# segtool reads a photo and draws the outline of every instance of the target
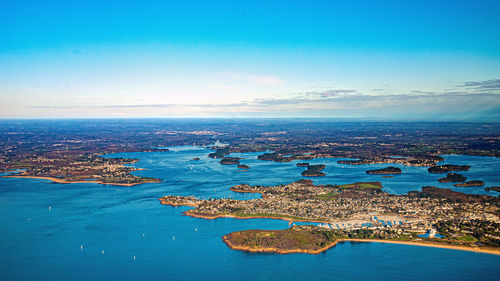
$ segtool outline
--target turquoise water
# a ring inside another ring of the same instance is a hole
[[[0,280],[107,280],[111,279],[138,280],[306,280],[316,279],[349,280],[373,279],[382,280],[450,280],[494,280],[500,277],[500,256],[444,249],[376,243],[343,243],[319,255],[297,254],[284,255],[270,254],[251,254],[230,249],[220,240],[223,235],[233,231],[249,229],[280,229],[289,227],[287,222],[267,219],[229,219],[204,220],[181,215],[188,207],[172,207],[159,204],[158,198],[166,194],[193,195],[204,197],[230,197],[243,200],[259,197],[254,194],[240,194],[229,191],[230,186],[240,183],[268,185],[281,184],[300,179],[301,168],[292,163],[265,162],[255,159],[259,153],[235,154],[245,158],[241,162],[252,167],[247,171],[241,171],[234,166],[221,166],[217,160],[206,157],[208,149],[193,147],[178,147],[168,152],[114,154],[113,157],[140,158],[134,166],[147,169],[133,172],[138,175],[158,177],[164,181],[159,184],[146,184],[130,187],[105,186],[93,183],[67,184],[56,184],[46,180],[34,179],[0,178],[0,276]],[[404,173],[389,179],[374,175],[366,175],[363,171],[387,165],[352,166],[335,164],[338,159],[316,159],[310,163],[326,163],[326,177],[313,180],[319,183],[348,183],[358,181],[382,181],[387,192],[404,193],[428,184],[451,188],[451,184],[441,184],[436,180],[443,175],[428,174],[425,168],[399,166]],[[471,179],[483,179],[488,186],[500,185],[500,177],[495,171],[500,168],[498,159],[487,157],[445,156],[446,162],[472,165],[471,170],[463,174]],[[457,190],[494,195],[499,193],[484,191],[483,187],[453,188]],[[195,157],[200,157],[201,161],[191,161]]]

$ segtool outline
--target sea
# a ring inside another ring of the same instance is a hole
[[[157,199],[165,195],[192,195],[202,198],[231,198],[242,200],[258,198],[259,194],[242,194],[229,191],[230,187],[237,184],[264,185],[286,184],[303,178],[300,172],[305,168],[296,166],[297,161],[279,163],[257,160],[258,153],[234,153],[230,155],[243,158],[240,163],[250,166],[249,170],[240,170],[234,165],[220,165],[219,160],[206,157],[210,151],[207,147],[179,146],[164,152],[130,153],[111,154],[104,157],[119,157],[139,159],[133,166],[144,170],[134,171],[134,175],[160,178],[163,182],[124,187],[91,183],[61,184],[42,179],[0,178],[0,280],[367,280],[500,280],[500,256],[474,252],[406,245],[350,242],[341,243],[321,254],[256,254],[229,249],[220,238],[230,232],[251,229],[286,229],[289,222],[270,219],[245,219],[223,218],[208,220],[182,215],[189,207],[176,207],[161,205]],[[366,174],[365,170],[385,167],[388,165],[344,165],[333,159],[311,159],[310,164],[325,164],[325,177],[312,179],[318,184],[342,184],[363,181],[380,181],[388,193],[401,194],[429,185],[448,188],[462,192],[499,196],[497,191],[485,191],[484,187],[455,187],[449,183],[438,183],[441,174],[430,174],[425,167],[412,167],[395,164],[403,173],[390,178]],[[478,179],[486,182],[486,186],[500,186],[500,161],[493,157],[445,155],[443,163],[471,165],[470,171],[460,172],[470,180]]]

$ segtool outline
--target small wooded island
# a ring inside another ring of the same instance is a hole
[[[327,166],[320,164],[318,165],[309,165],[305,166],[308,168],[306,170],[302,172],[302,176],[309,177],[314,177],[325,176],[325,173],[321,172]]]
[[[428,167],[428,172],[433,173],[448,173],[454,171],[468,171],[470,168],[470,166],[466,165],[457,165],[448,164],[444,165],[438,166],[433,166],[429,168]]]
[[[467,178],[460,174],[454,173],[450,173],[446,175],[448,176],[438,179],[438,181],[443,183],[456,182],[465,182]]]
[[[396,167],[390,166],[385,168],[379,169],[369,170],[365,172],[368,174],[385,175],[390,174],[388,175],[397,174],[401,174],[401,169]]]
[[[224,157],[220,162],[221,165],[238,165],[240,162],[240,158],[234,157]]]
[[[247,165],[243,164],[239,164],[238,166],[237,164],[237,168],[244,170],[247,170],[251,168]]]
[[[484,186],[485,183],[483,181],[479,180],[473,180],[462,183],[456,184],[453,186],[460,187],[469,187],[480,186]]]

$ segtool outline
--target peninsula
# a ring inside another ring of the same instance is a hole
[[[363,182],[341,185],[315,185],[309,180],[301,180],[286,185],[270,186],[260,186],[238,185],[232,187],[231,191],[247,193],[261,193],[263,198],[248,200],[220,199],[203,200],[192,197],[172,196],[165,196],[159,199],[164,205],[188,205],[196,208],[183,212],[189,216],[210,219],[228,217],[244,219],[249,218],[269,218],[285,220],[291,222],[315,222],[320,224],[313,226],[293,226],[289,229],[268,231],[250,230],[231,233],[223,237],[224,242],[233,249],[262,252],[290,253],[294,252],[319,253],[342,241],[350,239],[368,239],[367,241],[386,241],[456,248],[500,253],[500,237],[498,231],[500,224],[498,213],[500,209],[500,198],[491,196],[466,194],[436,187],[423,187],[421,191],[413,191],[403,195],[395,195],[384,192],[379,182]],[[418,235],[438,231],[445,238],[423,238]]]
[[[126,166],[134,163],[138,160],[133,159],[113,158],[105,158],[95,154],[83,154],[85,155],[70,156],[52,159],[51,158],[41,157],[32,158],[30,162],[26,162],[11,174],[3,177],[30,178],[35,178],[51,180],[56,183],[96,183],[108,185],[125,186],[131,186],[146,183],[159,183],[159,179],[147,177],[141,177],[130,174],[131,172],[141,170],[130,166]]]

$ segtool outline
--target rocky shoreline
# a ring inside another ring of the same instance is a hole
[[[318,254],[324,252],[329,249],[336,245],[340,241],[336,241],[324,247],[320,248],[316,250],[291,249],[281,249],[273,247],[259,248],[254,248],[247,246],[240,246],[233,243],[228,236],[230,234],[222,236],[223,241],[230,249],[243,251],[253,253],[271,253],[286,254],[297,253]]]

